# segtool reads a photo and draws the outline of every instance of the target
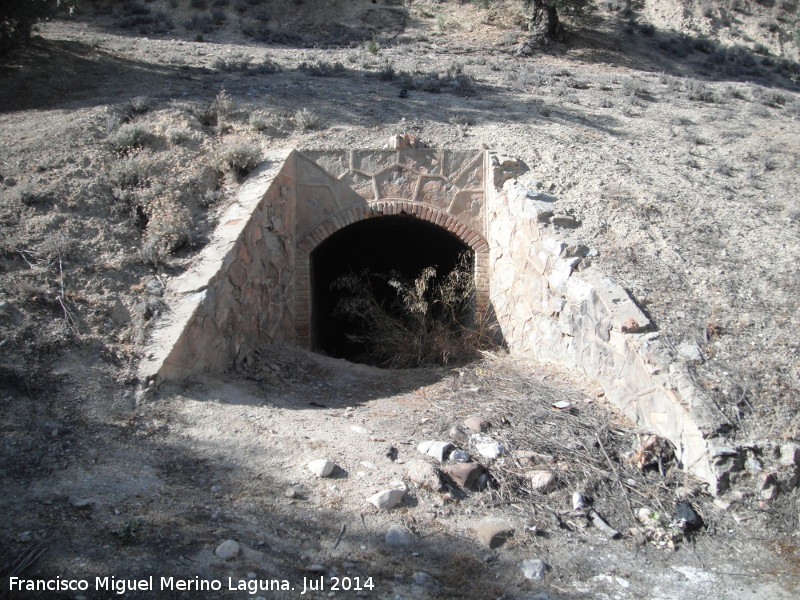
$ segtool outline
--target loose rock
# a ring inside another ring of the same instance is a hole
[[[527,579],[540,579],[544,577],[547,567],[547,565],[541,559],[529,559],[523,561],[520,566],[524,576]]]
[[[326,459],[318,459],[308,463],[307,467],[312,473],[318,477],[327,477],[332,474],[336,466],[334,463]]]
[[[83,509],[87,509],[91,508],[94,504],[94,500],[86,498],[70,498],[69,501],[73,507]]]
[[[498,442],[487,436],[480,434],[473,434],[470,438],[471,445],[475,448],[476,452],[485,458],[493,460],[504,454],[506,449]]]
[[[405,527],[401,525],[392,525],[387,531],[385,537],[385,541],[387,545],[397,548],[406,548],[412,546],[414,543],[414,535]]]
[[[471,462],[444,466],[442,471],[454,481],[458,485],[462,488],[467,489],[473,487],[476,483],[478,479],[484,471],[483,467],[479,463]]]
[[[439,584],[437,580],[431,576],[426,573],[422,572],[417,572],[412,575],[412,580],[414,583],[416,585],[427,588],[434,591],[439,589]]]
[[[375,494],[366,500],[368,502],[382,510],[389,510],[400,504],[405,494],[405,490],[401,489],[391,489],[382,491]]]
[[[464,426],[476,433],[483,433],[488,430],[491,425],[489,421],[481,417],[477,416],[473,416],[468,418],[464,421]]]
[[[215,555],[222,560],[230,560],[238,556],[240,552],[240,546],[235,540],[226,540],[219,545],[215,550]]]
[[[531,486],[536,490],[545,493],[553,489],[556,483],[556,476],[552,472],[544,470],[534,470],[530,475]]]
[[[458,443],[464,443],[468,441],[469,437],[469,432],[465,426],[461,425],[455,425],[449,430],[448,434],[451,439]]]
[[[438,461],[443,462],[447,457],[450,451],[453,447],[452,443],[441,441],[423,441],[418,445],[417,449],[421,452],[437,459]]]
[[[496,518],[487,518],[480,522],[475,529],[479,541],[483,544],[491,548],[497,547],[503,544],[513,535],[514,529],[512,525],[506,521]]]
[[[693,530],[701,527],[705,524],[701,516],[696,512],[690,503],[686,501],[676,503],[673,519],[685,525],[682,528],[689,530]]]
[[[411,460],[407,466],[407,475],[409,480],[420,487],[438,491],[442,489],[441,479],[439,473],[434,466],[424,460]]]
[[[449,458],[452,461],[464,463],[469,462],[470,458],[471,458],[468,452],[458,449],[451,452]]]

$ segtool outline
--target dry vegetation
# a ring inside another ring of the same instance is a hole
[[[739,440],[800,439],[800,308],[797,297],[800,239],[798,7],[796,2],[606,2],[591,20],[573,24],[571,41],[525,59],[515,56],[524,19],[516,1],[335,3],[184,0],[115,3],[86,0],[73,19],[43,23],[40,36],[0,62],[0,394],[5,513],[3,562],[37,558],[34,541],[50,549],[42,564],[53,571],[75,569],[77,555],[90,572],[127,564],[132,574],[164,559],[174,573],[218,539],[241,534],[254,547],[267,536],[299,542],[267,542],[288,553],[271,570],[296,573],[318,557],[320,531],[335,539],[335,509],[311,522],[302,510],[272,498],[268,511],[286,512],[272,534],[259,533],[264,498],[299,476],[281,448],[317,436],[312,428],[294,437],[273,423],[300,417],[288,400],[271,397],[267,408],[220,401],[232,388],[179,390],[159,406],[134,407],[134,374],[148,325],[164,309],[159,297],[166,280],[186,269],[212,229],[219,212],[267,147],[380,147],[395,133],[411,133],[434,146],[488,148],[517,156],[582,224],[575,235],[599,252],[594,264],[619,278],[675,347],[694,343],[704,356],[694,374],[733,423]],[[508,446],[530,443],[564,469],[558,494],[520,507],[525,520],[560,511],[575,488],[610,502],[604,512],[611,521],[633,525],[632,509],[644,503],[664,511],[677,495],[698,493],[675,469],[640,471],[622,460],[641,440],[575,391],[538,389],[526,373],[507,374],[501,366],[477,365],[462,376],[449,372],[429,391],[424,375],[385,375],[403,390],[356,370],[326,382],[313,363],[298,359],[253,377],[292,390],[286,371],[307,369],[293,400],[359,404],[383,395],[396,403],[429,401],[443,428],[465,414],[494,407]],[[740,499],[742,523],[702,502],[720,536],[699,542],[705,561],[742,559],[729,548],[766,535],[789,563],[781,573],[797,573],[797,492],[765,506],[758,497]],[[447,564],[479,564],[475,571],[493,577],[500,567],[459,546],[460,558],[440,548],[432,561],[449,594],[465,584]],[[499,473],[492,495],[472,498],[476,512],[503,501],[510,512],[529,495],[515,467]],[[352,551],[373,576],[411,575],[404,561],[382,554],[378,561],[354,544]],[[565,564],[574,543],[552,548],[532,532],[525,543]],[[271,436],[272,468],[251,466],[262,436]],[[96,495],[103,510],[86,514],[67,501],[73,495]],[[418,435],[419,412],[394,415],[409,439]],[[606,571],[581,554],[574,572],[582,578]],[[574,402],[578,414],[552,412],[549,393]],[[429,532],[448,520],[436,513],[416,527]],[[361,375],[367,379],[361,398],[343,399]],[[323,498],[356,511],[341,490]],[[229,417],[242,435],[216,430]],[[324,430],[330,417],[311,414],[312,423]],[[101,494],[89,478],[112,482]],[[473,384],[493,398],[465,392]],[[546,590],[556,597],[565,579]],[[747,547],[749,559],[763,549]]]

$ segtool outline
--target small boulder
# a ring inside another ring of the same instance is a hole
[[[500,443],[489,437],[482,434],[473,434],[470,438],[470,443],[481,456],[488,459],[493,460],[498,458],[505,453],[505,449]]]
[[[426,588],[434,592],[438,592],[439,586],[439,582],[433,577],[423,572],[415,572],[412,576],[412,580],[415,585]]]
[[[327,477],[331,475],[336,467],[334,463],[326,459],[318,459],[308,463],[307,467],[312,473],[318,477]]]
[[[417,446],[418,451],[433,457],[442,463],[446,459],[450,451],[453,447],[452,443],[441,441],[423,441]]]
[[[556,476],[552,472],[544,470],[535,470],[530,473],[530,482],[533,489],[544,493],[548,492],[554,488],[556,483]]]
[[[439,491],[442,487],[440,476],[436,468],[431,464],[425,460],[411,460],[407,465],[407,476],[410,481],[420,487],[430,489],[434,491]]]
[[[484,433],[489,429],[491,425],[489,421],[481,417],[477,416],[471,416],[464,421],[464,426],[476,433]]]
[[[496,518],[486,518],[478,524],[475,530],[478,540],[483,544],[491,548],[497,547],[503,544],[513,535],[514,529],[512,525],[504,520]]]
[[[402,489],[392,489],[379,492],[368,498],[366,501],[372,504],[381,510],[390,510],[399,504],[403,499],[406,491]]]
[[[215,550],[215,555],[222,560],[230,560],[238,556],[240,552],[240,546],[235,540],[226,540],[219,545]]]
[[[395,548],[408,548],[414,544],[414,534],[405,527],[401,525],[393,525],[386,531],[385,540],[386,544]]]
[[[454,441],[458,443],[466,443],[469,438],[469,430],[462,425],[454,425],[448,432],[449,437]]]
[[[476,483],[478,479],[484,471],[483,467],[479,463],[470,462],[444,466],[442,471],[456,483],[460,487],[464,489],[472,488]]]
[[[547,569],[546,563],[539,559],[529,559],[523,561],[520,565],[523,574],[526,579],[539,579],[543,578]]]
[[[450,453],[449,460],[456,462],[463,463],[469,462],[471,457],[467,451],[459,449],[456,449]]]

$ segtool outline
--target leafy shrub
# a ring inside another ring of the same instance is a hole
[[[245,175],[258,165],[261,159],[261,149],[257,146],[243,142],[234,142],[223,147],[218,151],[217,158],[217,165],[220,170],[230,170],[239,175]]]
[[[471,255],[465,252],[456,267],[449,273],[437,278],[436,267],[425,267],[416,278],[406,278],[395,272],[384,274],[365,272],[341,276],[331,286],[341,294],[334,314],[349,320],[355,329],[347,336],[350,341],[362,347],[376,365],[393,368],[405,368],[436,364],[445,364],[474,357],[480,348],[487,347],[487,340],[480,328],[468,326],[473,307],[475,291],[471,270]],[[381,301],[375,295],[376,283],[389,288],[390,297]]]
[[[149,96],[142,95],[132,98],[129,103],[129,108],[131,113],[138,114],[143,114],[149,111],[151,107],[151,100]]]
[[[343,73],[347,71],[345,67],[341,62],[329,63],[321,60],[314,63],[302,62],[297,68],[313,76],[325,77]]]
[[[174,146],[179,146],[195,138],[191,131],[180,128],[174,127],[166,130],[166,138],[169,143]]]
[[[194,115],[203,126],[210,127],[215,127],[223,120],[231,115],[234,109],[234,103],[232,97],[228,94],[226,90],[222,89],[211,103],[195,111]]]
[[[139,157],[133,157],[120,160],[113,164],[110,170],[109,176],[111,183],[119,186],[123,188],[129,188],[138,185],[143,182],[146,178],[145,176],[149,167],[149,161]]]
[[[145,147],[153,142],[154,137],[145,126],[138,124],[128,124],[120,126],[117,131],[109,136],[109,140],[118,152],[126,152],[138,148]]]
[[[144,259],[155,265],[163,263],[169,255],[178,249],[188,241],[192,223],[190,213],[187,208],[179,203],[175,194],[169,193],[152,201],[145,209],[148,218],[145,233],[142,244],[142,255]]]

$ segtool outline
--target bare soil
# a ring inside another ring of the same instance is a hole
[[[381,147],[396,133],[411,133],[431,146],[488,148],[523,159],[529,170],[521,177],[538,180],[582,223],[573,235],[599,252],[595,265],[622,281],[673,345],[696,344],[703,356],[694,373],[736,427],[735,440],[787,442],[800,439],[798,336],[798,116],[796,48],[760,24],[788,14],[762,5],[709,20],[694,3],[647,3],[634,22],[619,11],[602,11],[590,23],[576,24],[569,44],[524,58],[514,55],[523,34],[517,3],[414,2],[406,12],[399,3],[271,3],[269,19],[222,4],[227,19],[202,32],[189,19],[212,10],[154,1],[143,6],[168,16],[132,26],[130,9],[90,2],[72,20],[43,23],[40,36],[0,65],[0,459],[3,475],[2,574],[71,578],[160,576],[292,580],[295,592],[261,592],[263,598],[298,597],[304,576],[372,577],[376,587],[364,597],[585,598],[790,598],[798,595],[798,491],[766,499],[757,493],[758,469],[744,474],[742,491],[725,509],[670,462],[641,471],[626,460],[647,436],[608,411],[592,385],[551,368],[498,354],[459,368],[385,371],[286,348],[268,348],[249,372],[189,382],[136,405],[134,372],[151,320],[159,311],[157,285],[187,268],[242,179],[229,162],[229,149]],[[547,495],[531,490],[519,461],[485,461],[493,480],[486,491],[430,490],[409,484],[407,470],[421,440],[446,439],[450,427],[475,413],[493,422],[489,433],[512,450],[534,450],[558,474],[559,486]],[[676,501],[689,499],[706,527],[662,547]],[[480,546],[472,529],[486,516],[503,517],[515,526],[512,538],[496,550]],[[571,507],[573,491],[584,492],[623,538],[612,541]],[[401,507],[379,513],[364,499],[402,479],[409,487]],[[207,593],[129,592],[125,598],[256,597],[243,591]],[[383,538],[391,524],[404,524],[414,535],[414,546],[396,551]],[[539,557],[551,567],[542,580],[525,580],[518,563]],[[312,477],[305,464],[326,457],[340,466],[331,480]],[[113,593],[11,593],[10,598],[106,598]],[[660,514],[663,525],[645,535],[634,514],[643,506]],[[217,559],[213,550],[225,539],[236,539],[243,551],[231,562]],[[740,41],[741,48],[705,46],[709,40]],[[123,134],[136,127],[146,135],[131,145]],[[418,571],[437,579],[429,586],[413,582]],[[553,411],[555,400],[569,400],[573,411]]]

